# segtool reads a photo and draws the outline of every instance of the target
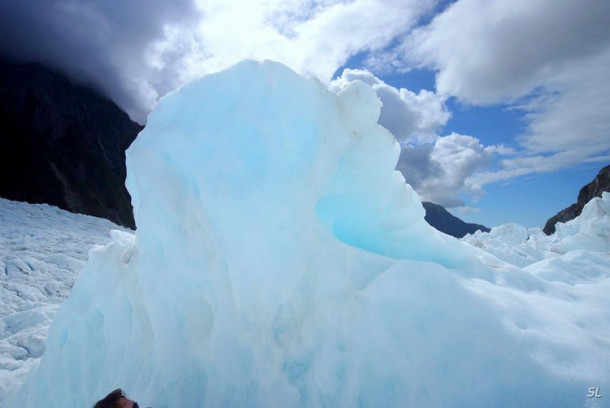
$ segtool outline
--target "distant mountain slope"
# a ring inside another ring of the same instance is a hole
[[[467,223],[449,213],[444,207],[430,202],[422,202],[423,205],[426,212],[425,219],[431,226],[442,232],[460,239],[467,234],[480,230],[488,233],[490,229],[482,225],[470,223]]]
[[[580,215],[584,207],[593,197],[601,197],[603,191],[610,191],[610,165],[601,169],[595,179],[583,187],[579,192],[577,202],[559,212],[548,220],[547,221],[543,229],[545,234],[550,235],[555,232],[555,224],[558,222],[566,222],[575,218]]]
[[[0,60],[0,197],[33,203],[48,203],[69,211],[103,217],[125,226],[134,227],[130,198],[124,185],[125,175],[125,150],[135,138],[142,127],[133,121],[112,102],[87,87],[75,85],[65,77],[39,64],[13,64]]]

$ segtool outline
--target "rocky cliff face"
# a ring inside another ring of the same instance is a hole
[[[129,195],[124,185],[126,173],[125,166],[125,151],[142,128],[113,103],[90,88],[73,84],[66,77],[38,64],[14,64],[0,61],[0,196],[12,200],[51,204],[69,211],[102,217],[124,226],[135,227]]]
[[[471,234],[478,230],[488,232],[491,230],[483,225],[467,223],[449,213],[444,207],[430,202],[422,202],[423,205],[426,212],[425,219],[431,226],[442,232],[460,239],[467,234]]]
[[[554,216],[549,219],[542,230],[548,235],[555,233],[555,224],[558,222],[566,222],[580,215],[584,207],[593,197],[601,197],[603,191],[610,191],[610,165],[600,170],[595,179],[583,187],[579,192],[577,202],[562,210]]]

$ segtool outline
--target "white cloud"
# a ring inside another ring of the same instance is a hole
[[[485,104],[505,101],[523,96],[536,87],[546,85],[548,79],[564,71],[570,63],[596,54],[607,47],[610,41],[610,2],[595,0],[548,0],[526,1],[502,0],[459,0],[432,21],[429,26],[418,30],[403,44],[404,57],[408,61],[426,64],[438,70],[437,91],[455,96],[468,102]]]
[[[67,71],[71,75],[98,85],[134,118],[142,122],[160,95],[204,74],[221,70],[245,58],[261,60],[270,59],[281,62],[302,73],[313,74],[326,81],[330,80],[335,71],[352,56],[361,52],[380,50],[388,45],[396,36],[403,35],[412,29],[422,15],[430,10],[438,0],[405,0],[395,1],[373,0],[248,0],[237,1],[213,0],[180,0],[169,2],[158,0],[103,1],[89,0],[26,0],[14,2],[0,2],[0,26],[3,30],[0,40],[0,50],[20,60],[47,62]]]
[[[430,144],[408,147],[403,147],[397,167],[403,174],[408,183],[416,190],[423,200],[430,201],[446,207],[459,207],[464,206],[463,200],[459,198],[458,194],[464,192],[479,196],[482,192],[479,187],[469,181],[480,169],[489,165],[496,151],[495,147],[484,147],[477,138],[470,136],[453,133],[447,136],[439,137],[434,144]]]
[[[601,167],[610,162],[610,154],[604,153],[596,154],[592,152],[588,156],[581,151],[575,150],[573,151],[565,151],[548,156],[540,155],[518,157],[514,156],[502,160],[502,169],[495,171],[486,171],[477,173],[466,180],[466,186],[468,190],[481,192],[485,185],[530,174],[543,173],[547,173],[568,167],[572,167],[584,163],[599,163]]]
[[[330,87],[334,89],[342,89],[350,83],[357,80],[364,82],[374,89],[382,103],[379,123],[390,131],[402,144],[415,145],[434,142],[437,138],[437,131],[444,126],[450,117],[450,114],[446,107],[444,98],[430,91],[422,90],[417,94],[405,88],[398,89],[387,84],[368,71],[363,70],[345,69],[341,76],[331,83]]]
[[[455,207],[450,209],[450,212],[454,215],[460,216],[473,214],[478,213],[479,213],[481,209],[479,208],[464,206],[462,207]]]
[[[518,137],[515,151],[496,151],[507,155],[499,171],[483,172],[467,180],[465,187],[473,191],[480,191],[485,184],[533,173],[549,172],[586,162],[605,162],[610,153],[610,83],[607,79],[610,58],[610,2],[597,0],[548,0],[526,1],[502,0],[457,0],[427,26],[411,32],[391,53],[373,60],[405,70],[424,66],[437,70],[436,85],[438,93],[454,96],[465,103],[485,105],[503,103],[521,111],[528,122],[527,130]]]
[[[521,149],[501,152],[505,157],[501,162],[502,169],[492,172],[481,172],[467,181],[472,190],[480,190],[487,184],[531,174],[547,173],[568,167],[573,167],[585,163],[599,163],[600,167],[610,162],[610,87],[605,80],[607,68],[610,64],[610,49],[605,52],[573,63],[573,69],[567,70],[548,80],[548,89],[554,91],[544,93],[524,102],[517,103],[514,108],[523,110],[529,122],[526,132],[518,138]]]
[[[610,45],[605,51],[585,59],[572,62],[569,67],[549,79],[547,89],[552,92],[517,106],[525,111],[530,122],[526,134],[519,139],[526,150],[534,153],[547,152],[577,151],[583,157],[609,150],[610,146],[610,85],[608,78],[610,63]]]
[[[387,46],[393,39],[410,31],[417,23],[420,17],[429,11],[437,1],[433,0],[404,0],[400,1],[368,0],[354,0],[330,7],[312,19],[308,20],[295,29],[297,40],[295,44],[295,52],[302,57],[300,61],[301,66],[295,68],[302,72],[312,72],[324,80],[329,80],[334,72],[350,57],[360,52],[369,51],[377,51]]]
[[[300,73],[314,75],[324,81],[329,81],[337,69],[356,53],[382,50],[395,38],[408,32],[414,27],[421,16],[430,11],[438,0],[405,0],[388,2],[381,0],[329,0],[325,1],[297,0],[249,0],[229,2],[222,0],[201,0],[197,2],[202,17],[195,31],[183,31],[183,35],[194,39],[198,44],[184,58],[183,65],[188,67],[184,75],[190,79],[225,68],[245,58],[260,60],[272,59],[283,63]],[[185,42],[176,38],[168,40],[158,49],[173,50],[176,42]]]

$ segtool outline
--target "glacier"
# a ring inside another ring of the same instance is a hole
[[[46,350],[19,392],[6,398],[5,407],[89,406],[118,386],[146,407],[390,406],[487,407],[593,406],[587,395],[590,386],[610,391],[610,258],[608,252],[608,195],[596,200],[575,226],[559,227],[557,241],[547,245],[553,256],[534,254],[539,257],[520,265],[438,232],[424,222],[424,210],[417,195],[395,168],[400,149],[394,137],[377,123],[381,106],[373,89],[358,81],[335,93],[314,78],[304,78],[278,63],[245,61],[227,70],[205,77],[165,96],[148,118],[148,124],[127,152],[127,187],[132,196],[137,232],[112,231],[110,244],[93,247],[85,267],[49,329]],[[523,243],[516,228],[505,234]],[[571,275],[573,266],[584,272]]]
[[[467,234],[461,240],[486,251],[505,261],[520,267],[527,267],[540,261],[566,254],[571,251],[580,250],[598,252],[610,252],[610,193],[604,191],[601,197],[593,198],[583,209],[582,214],[574,219],[564,223],[558,223],[554,234],[548,236],[539,228],[528,228],[515,224],[506,224],[492,228],[490,232],[477,231],[473,234]],[[575,275],[578,271],[572,271]]]
[[[39,359],[43,352],[49,326],[59,307],[67,298],[74,283],[86,263],[89,250],[95,245],[106,245],[111,241],[109,231],[120,227],[105,219],[70,213],[45,204],[29,204],[0,199],[0,407],[5,397],[25,379],[29,370]]]

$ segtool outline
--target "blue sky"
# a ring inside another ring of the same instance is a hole
[[[607,79],[610,56],[610,2],[599,0],[249,0],[238,1],[210,0],[153,0],[107,1],[30,0],[0,3],[0,53],[21,61],[40,61],[62,69],[75,79],[96,84],[141,124],[162,95],[200,76],[229,67],[244,58],[276,60],[305,75],[315,75],[335,90],[357,79],[373,86],[384,104],[379,122],[393,132],[404,150],[397,167],[422,198],[443,205],[463,219],[492,226],[510,222],[539,227],[556,212],[575,201],[579,188],[610,162],[610,83]]]

